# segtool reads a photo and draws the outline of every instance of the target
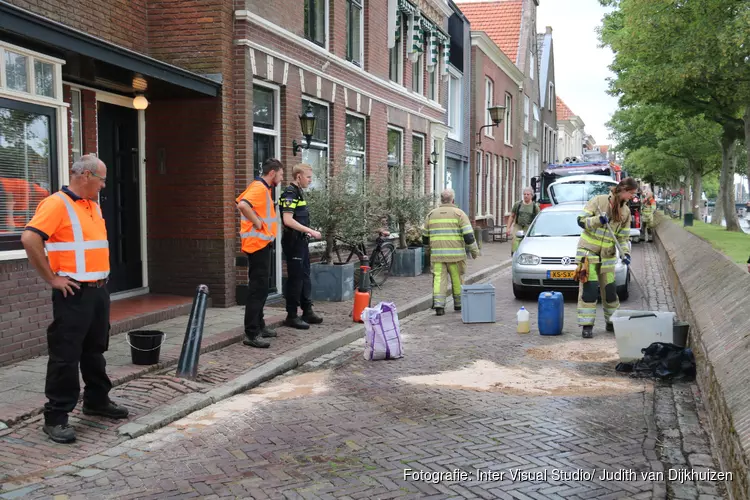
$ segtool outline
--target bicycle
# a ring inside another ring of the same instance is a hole
[[[375,243],[375,247],[369,257],[368,266],[371,268],[369,273],[371,285],[380,288],[387,279],[391,269],[395,247],[387,238],[390,234],[388,231],[380,231]],[[365,242],[353,244],[337,240],[331,253],[331,257],[334,263],[344,264],[349,263],[355,254],[358,258],[361,264],[364,262],[367,251]],[[357,266],[354,273],[354,287],[358,288],[361,269]],[[344,257],[348,251],[348,256]]]

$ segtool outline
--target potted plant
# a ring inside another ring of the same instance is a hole
[[[409,189],[400,183],[389,186],[387,208],[389,216],[398,229],[399,243],[395,253],[392,271],[393,276],[416,276],[422,273],[424,268],[423,257],[423,249],[421,244],[409,246],[407,227],[411,225],[419,227],[423,225],[426,214],[433,204],[433,196],[429,194],[422,194],[415,189]]]
[[[355,255],[350,259],[351,247],[363,242],[376,232],[382,218],[382,208],[377,200],[377,189],[362,176],[361,170],[354,169],[344,160],[331,165],[329,173],[313,171],[314,179],[319,179],[315,188],[308,190],[307,197],[312,226],[321,232],[321,236],[325,244],[320,262],[311,265],[312,300],[343,301],[353,298],[355,266],[358,271],[360,264],[359,255]]]

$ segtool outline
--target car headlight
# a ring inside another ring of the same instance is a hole
[[[518,258],[518,263],[522,265],[536,265],[540,264],[541,260],[538,256],[530,254],[521,254]]]

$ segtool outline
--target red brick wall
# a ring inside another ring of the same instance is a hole
[[[144,54],[148,53],[147,12],[147,0],[7,0],[12,4],[53,20],[124,47]]]
[[[492,213],[495,214],[499,196],[503,209],[508,196],[513,197],[519,176],[513,171],[513,160],[517,160],[517,165],[520,165],[521,144],[523,131],[521,122],[523,103],[518,102],[518,85],[480,49],[473,45],[472,50],[472,65],[474,69],[472,76],[471,125],[471,142],[470,207],[472,220],[476,213],[476,159],[478,151],[482,153],[483,172],[486,172],[486,152],[493,154],[493,170],[494,168],[494,155],[498,154],[502,162],[501,176],[491,186],[491,201]],[[494,138],[485,136],[485,128],[481,133],[481,144],[477,144],[477,133],[485,123],[485,83],[487,76],[494,82],[494,105],[505,105],[506,92],[513,97],[512,110],[512,146],[505,145],[504,140],[505,121],[493,129]],[[510,158],[510,169],[504,169],[504,158]],[[508,190],[505,190],[505,179],[509,175]],[[504,223],[502,214],[500,220],[496,220],[495,224]],[[483,212],[489,211],[483,207]],[[483,179],[483,192],[485,179]]]
[[[234,304],[235,196],[235,100],[233,78],[235,69],[233,39],[234,3],[220,0],[204,0],[188,2],[180,0],[148,0],[149,47],[151,56],[200,74],[220,74],[223,79],[222,95],[218,98],[202,98],[157,102],[153,102],[146,112],[147,132],[147,167],[149,243],[149,275],[151,291],[192,295],[199,284],[208,284],[214,305],[224,306]],[[165,159],[165,167],[160,172],[158,162],[161,149]]]

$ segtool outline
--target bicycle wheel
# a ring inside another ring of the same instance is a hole
[[[382,286],[390,273],[393,260],[393,255],[395,251],[394,245],[390,243],[385,243],[378,249],[373,252],[371,260],[371,270],[370,274],[372,283],[377,286]]]

